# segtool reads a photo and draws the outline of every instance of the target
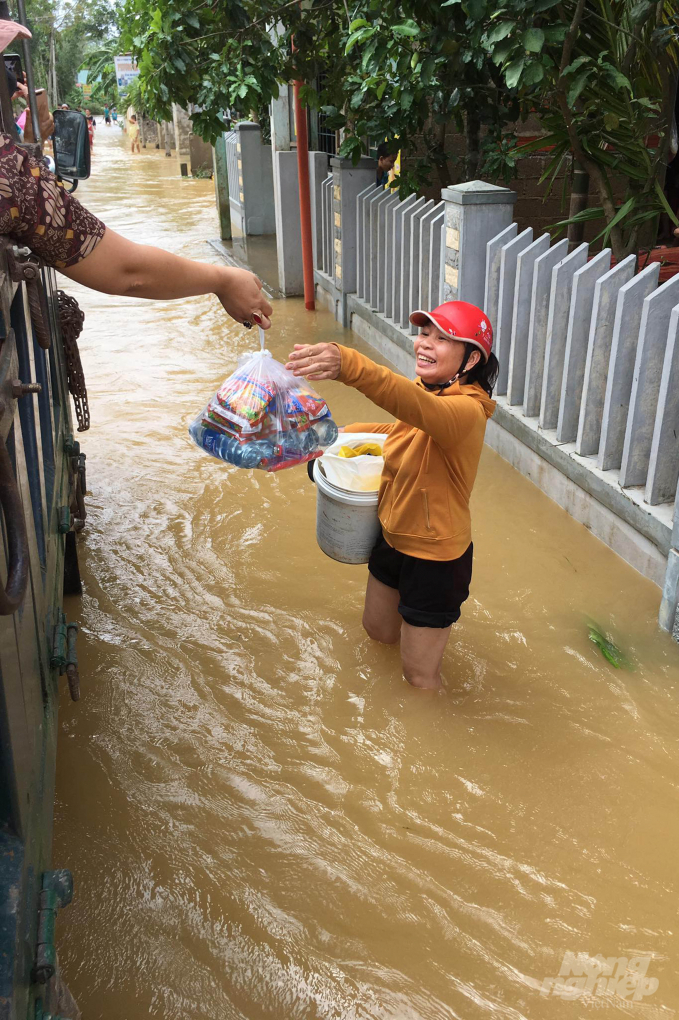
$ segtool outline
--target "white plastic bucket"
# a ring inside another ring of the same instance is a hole
[[[314,479],[317,489],[317,542],[322,551],[330,557],[342,563],[359,564],[367,562],[380,530],[380,525],[377,514],[378,492],[350,492],[334,485],[323,475],[321,459],[314,462]]]

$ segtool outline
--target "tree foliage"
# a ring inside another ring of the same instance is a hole
[[[54,36],[59,102],[65,101],[73,94],[78,72],[90,51],[102,45],[104,41],[117,32],[117,18],[118,10],[115,0],[74,0],[63,4],[56,0],[26,0],[27,20],[32,33],[31,52],[37,86],[46,86],[48,79],[50,43],[50,35]]]
[[[194,107],[194,128],[213,142],[230,115],[243,118],[266,108],[283,82],[303,81],[302,102],[323,112],[327,126],[343,132],[341,154],[358,159],[368,138],[378,141],[397,138],[404,158],[400,185],[405,192],[434,180],[449,184],[456,174],[448,136],[465,133],[464,177],[484,172],[510,178],[520,154],[511,142],[511,124],[531,113],[539,117],[547,137],[535,144],[552,147],[551,174],[558,173],[572,152],[588,170],[599,196],[598,211],[618,256],[636,243],[639,227],[662,208],[662,175],[669,144],[671,105],[676,88],[678,23],[674,0],[408,0],[312,0],[303,4],[276,0],[223,0],[197,6],[185,0],[126,0],[122,20],[124,44],[137,55],[141,72],[140,87],[148,110],[167,119],[171,102]],[[616,204],[617,180],[622,178],[626,197]]]

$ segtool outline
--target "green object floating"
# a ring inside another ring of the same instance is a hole
[[[589,638],[598,648],[606,660],[615,668],[619,669],[621,668],[630,669],[631,665],[629,659],[621,649],[605,636],[597,625],[593,623],[588,623]]]

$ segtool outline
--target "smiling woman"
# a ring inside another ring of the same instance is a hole
[[[363,622],[369,637],[388,645],[400,641],[404,677],[416,688],[437,689],[441,684],[441,663],[452,625],[459,619],[462,603],[468,598],[473,555],[469,501],[479,462],[487,419],[493,414],[492,388],[497,376],[497,362],[492,352],[492,328],[485,312],[465,302],[447,302],[430,312],[418,310],[409,317],[421,330],[415,341],[417,381],[410,381],[354,351],[336,344],[296,345],[286,367],[313,380],[336,379],[358,390],[398,419],[394,424],[357,422],[343,431],[388,433],[377,509],[383,530],[371,554]]]

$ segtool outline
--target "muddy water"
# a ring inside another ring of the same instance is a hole
[[[445,692],[434,696],[411,690],[400,678],[397,651],[370,643],[359,626],[366,568],[341,566],[322,556],[314,541],[314,492],[302,468],[269,475],[222,466],[191,447],[186,424],[253,341],[209,297],[166,304],[99,296],[70,284],[88,315],[82,348],[94,423],[86,438],[90,517],[80,545],[85,594],[66,608],[83,623],[78,646],[84,698],[75,707],[64,697],[61,712],[55,862],[76,872],[76,898],[57,923],[62,964],[87,1020],[308,1020],[488,1018],[570,1020],[593,1016],[670,1017],[679,1004],[677,967],[679,650],[655,630],[659,593],[491,452],[485,451],[474,497],[476,563],[472,596],[445,656]],[[204,239],[217,234],[211,182],[180,180],[175,162],[153,152],[130,157],[119,132],[99,128],[93,178],[81,188],[82,199],[114,229],[189,256],[211,259]],[[636,1005],[612,994],[569,1001],[539,992],[545,978],[557,977],[565,951],[610,957],[650,956],[647,973],[659,986]],[[269,346],[282,358],[294,341],[341,337],[364,348],[323,312],[309,315],[298,301],[277,302]],[[587,638],[584,615],[595,617],[622,642],[636,665],[633,673],[610,668]],[[321,386],[338,420],[386,418],[357,393],[330,382]]]

